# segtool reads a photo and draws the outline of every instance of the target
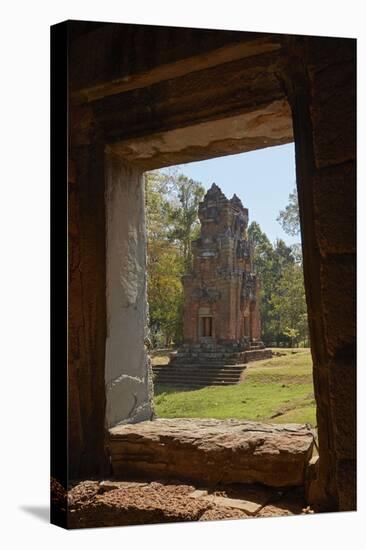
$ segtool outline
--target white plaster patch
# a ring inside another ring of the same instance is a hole
[[[152,374],[148,367],[145,341],[147,321],[146,316],[146,239],[144,219],[144,184],[141,169],[127,165],[114,155],[108,154],[106,158],[107,170],[106,214],[107,222],[107,327],[105,381],[107,406],[106,407],[106,426],[110,427],[122,421],[130,422],[141,417],[145,420],[151,417],[153,388],[150,379]]]

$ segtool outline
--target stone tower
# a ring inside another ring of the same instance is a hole
[[[251,250],[247,236],[248,216],[248,209],[243,207],[241,200],[235,194],[231,199],[227,199],[215,182],[208,191],[199,207],[199,217],[201,224],[200,237],[192,243],[193,253],[193,264],[191,272],[183,276],[184,298],[184,348],[193,347],[196,351],[214,349],[218,347],[225,348],[229,351],[244,351],[255,348],[264,348],[261,339],[261,328],[258,296],[259,292],[259,280],[253,272]]]
[[[261,329],[259,305],[259,279],[253,272],[251,250],[247,236],[248,216],[248,209],[244,208],[239,198],[235,194],[229,201],[217,185],[213,184],[200,204],[198,213],[201,224],[200,237],[192,243],[193,263],[191,271],[183,276],[184,298],[183,335],[185,340],[177,353],[172,353],[169,366],[156,366],[154,370],[157,382],[180,386],[197,387],[208,385],[222,385],[238,383],[247,362],[272,357],[271,351],[264,348],[261,338]]]

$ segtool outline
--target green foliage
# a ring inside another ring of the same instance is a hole
[[[197,214],[199,202],[204,194],[204,188],[198,183],[174,172],[150,172],[145,175],[146,193],[147,230],[148,277],[148,292],[150,327],[153,345],[164,346],[180,342],[182,337],[182,324],[183,290],[181,280],[182,275],[189,269],[192,260],[191,243],[197,233],[199,227]]]
[[[296,186],[291,194],[289,194],[289,202],[285,209],[280,211],[277,221],[280,223],[283,229],[287,234],[291,236],[295,236],[300,234],[300,220],[299,215],[298,196]]]
[[[291,347],[301,339],[304,340],[307,334],[307,312],[304,291],[303,272],[301,267],[296,264],[285,268],[279,281],[276,292],[271,298],[271,304],[273,307],[273,314],[277,317],[279,331],[289,338]]]
[[[305,296],[302,268],[299,262],[300,258],[298,248],[295,256],[293,248],[286,245],[283,240],[279,239],[272,245],[258,223],[252,222],[248,229],[248,235],[252,249],[254,270],[259,274],[261,283],[261,292],[260,296],[261,304],[262,338],[267,344],[273,342],[287,342],[291,345],[307,338],[307,320]]]
[[[155,336],[156,344],[161,345],[168,345],[173,341],[180,341],[182,330],[182,313],[183,294],[182,285],[180,280],[183,270],[183,259],[178,249],[174,244],[155,241],[147,248],[151,254],[148,269],[148,293],[150,325]]]
[[[170,238],[178,243],[183,255],[185,268],[189,270],[192,263],[192,251],[191,246],[192,240],[198,236],[199,229],[198,210],[199,203],[203,198],[205,192],[203,187],[200,183],[188,178],[182,174],[172,179],[172,202],[169,204]]]
[[[313,391],[311,354],[309,350],[293,350],[288,354],[267,360],[249,363],[243,382],[237,385],[220,387],[209,387],[192,391],[177,391],[167,386],[157,387],[155,391],[155,409],[158,416],[170,418],[181,417],[204,418],[216,418],[221,419],[232,418],[279,423],[294,422],[316,424],[315,415],[316,410]]]

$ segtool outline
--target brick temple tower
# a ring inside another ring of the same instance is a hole
[[[261,328],[259,306],[259,281],[253,270],[250,245],[247,237],[248,209],[243,207],[240,199],[235,194],[231,199],[227,199],[218,186],[213,184],[200,204],[198,213],[201,224],[200,237],[192,243],[193,253],[193,264],[192,271],[183,277],[184,295],[184,344],[198,346],[204,349],[222,346],[231,350],[245,351],[253,347],[263,347],[261,340]]]
[[[247,235],[248,211],[235,194],[229,201],[217,185],[213,184],[206,194],[199,208],[199,217],[201,224],[200,237],[192,243],[193,255],[192,270],[183,277],[184,297],[184,341],[178,352],[172,354],[169,365],[157,365],[153,368],[157,382],[178,386],[193,387],[234,384],[240,381],[247,362],[272,357],[271,351],[264,348],[261,338],[261,329],[259,305],[259,279],[253,271],[251,252]]]

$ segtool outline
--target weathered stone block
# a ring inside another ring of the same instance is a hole
[[[335,363],[329,365],[330,391],[330,401],[332,408],[332,415],[334,424],[335,436],[335,449],[338,458],[356,460],[356,362],[352,363]]]
[[[315,161],[318,168],[354,160],[356,155],[356,123],[355,119],[356,113],[355,104],[356,98],[355,65],[354,61],[335,66],[331,65],[320,71],[311,73],[312,85],[312,94],[311,117],[312,117]]]
[[[110,446],[114,475],[118,477],[141,476],[148,479],[184,479],[208,484],[251,483],[260,483],[268,486],[279,487],[299,486],[304,484],[305,471],[313,450],[313,434],[306,426],[293,424],[283,425],[275,425],[235,420],[189,419],[159,419],[151,422],[144,422],[132,425],[117,426],[110,430]]]
[[[339,503],[339,511],[353,511],[357,509],[356,490],[356,460],[342,460],[337,463],[336,472],[338,491],[340,496]]]
[[[314,180],[314,218],[316,235],[321,255],[333,253],[345,253],[343,254],[355,253],[356,249],[356,175],[354,163],[349,163],[339,166],[335,166],[325,170],[319,171]]]
[[[327,351],[331,357],[340,356],[345,359],[344,355],[349,356],[353,349],[356,338],[356,298],[355,294],[356,282],[356,272],[355,259],[353,255],[332,255],[321,261],[321,282],[322,310],[325,327],[325,335]]]

